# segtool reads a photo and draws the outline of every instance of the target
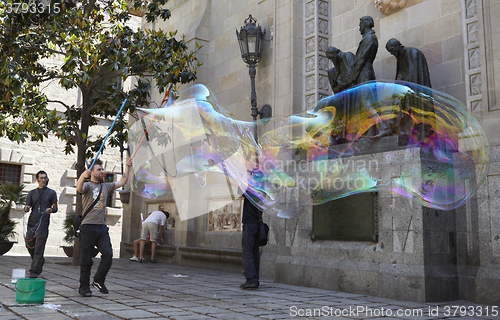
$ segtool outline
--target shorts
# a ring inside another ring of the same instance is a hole
[[[151,242],[156,241],[156,240],[158,236],[158,224],[157,224],[153,222],[146,222],[148,223],[143,223],[142,228],[141,236],[141,240],[147,240],[148,234],[150,235],[150,240]]]

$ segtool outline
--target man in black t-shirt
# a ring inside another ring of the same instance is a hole
[[[253,199],[256,203],[259,199],[248,190],[242,194],[244,198],[242,221],[243,226],[242,237],[242,249],[244,273],[246,280],[247,281],[239,286],[243,289],[255,289],[259,287],[259,270],[260,264],[259,241],[260,234],[259,231],[262,218],[262,211],[254,205],[254,203],[249,199]],[[229,178],[228,174],[226,172],[226,181],[230,184],[236,187],[239,187],[236,182]],[[248,171],[252,175],[263,174],[258,168]]]
[[[49,180],[46,171],[38,171],[35,176],[38,183],[38,188],[31,190],[28,194],[24,211],[27,212],[31,209],[25,239],[25,243],[32,260],[30,271],[30,278],[37,278],[42,271],[45,260],[43,256],[48,235],[51,213],[56,213],[58,209],[57,204],[57,195],[55,191],[47,187]]]
[[[241,288],[246,289],[253,289],[259,287],[259,269],[260,265],[259,242],[259,221],[262,220],[262,212],[248,199],[254,195],[245,192],[244,196],[243,213],[242,221],[243,225],[242,240],[243,265],[246,282],[240,285]]]

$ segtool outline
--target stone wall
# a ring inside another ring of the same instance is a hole
[[[499,208],[500,184],[500,165],[499,158],[500,146],[492,146],[491,151],[491,158],[490,167],[485,181],[479,189],[476,196],[467,203],[456,210],[457,234],[457,268],[459,277],[460,293],[460,299],[492,304],[500,303],[500,297],[496,288],[500,285],[500,212]]]
[[[332,19],[331,24],[332,36],[331,45],[337,47],[343,51],[350,51],[355,53],[361,37],[359,31],[359,18],[368,14],[374,19],[375,25],[374,29],[378,38],[379,44],[378,54],[374,66],[377,79],[394,79],[396,72],[396,59],[387,52],[385,45],[390,38],[396,38],[405,46],[418,48],[425,54],[429,66],[433,88],[450,94],[465,104],[465,90],[462,24],[462,7],[456,1],[428,0],[408,1],[405,8],[387,16],[377,10],[373,1],[369,0],[359,1],[336,1],[332,6]]]
[[[287,205],[299,207],[299,214],[289,219],[265,217],[271,227],[271,244],[263,249],[262,276],[273,276],[276,281],[408,300],[427,301],[462,299],[484,303],[498,304],[500,299],[494,288],[498,286],[500,220],[496,200],[499,190],[498,171],[500,136],[498,124],[499,87],[498,74],[500,44],[498,35],[500,22],[493,18],[500,8],[500,0],[408,0],[404,8],[387,16],[378,11],[373,0],[316,0],[282,1],[275,0],[225,1],[177,0],[172,6],[172,18],[167,22],[148,27],[179,31],[193,49],[195,41],[205,46],[197,54],[203,64],[198,75],[198,82],[206,85],[214,94],[218,101],[240,120],[250,121],[250,81],[247,68],[241,59],[235,32],[250,14],[268,31],[264,45],[264,56],[257,69],[257,98],[259,107],[266,103],[272,104],[273,117],[300,113],[331,92],[325,84],[325,71],[332,66],[323,54],[327,46],[334,46],[344,51],[356,52],[361,36],[358,29],[360,16],[371,15],[375,21],[375,30],[379,40],[379,49],[374,65],[377,79],[394,79],[397,61],[385,49],[386,41],[394,36],[406,46],[419,48],[427,56],[433,88],[448,93],[464,103],[480,120],[484,126],[492,148],[492,162],[487,179],[475,197],[458,209],[449,212],[430,210],[403,198],[379,194],[379,242],[312,241],[312,208],[290,201]],[[204,267],[222,267],[241,272],[241,265],[231,256],[239,247],[239,234],[207,233],[207,217],[201,216],[178,224],[174,231],[166,231],[169,247],[165,262]],[[139,236],[140,224],[137,212],[144,212],[151,201],[134,196],[130,214],[124,221],[122,254],[130,254],[130,242]],[[154,99],[161,102],[162,96],[155,92]],[[156,201],[176,201],[171,197]]]
[[[375,218],[377,222],[378,242],[315,240],[312,231],[313,212],[312,207],[305,207],[292,219],[284,219],[268,217],[271,231],[270,244],[265,248],[261,263],[264,276],[272,277],[277,281],[281,282],[391,298],[400,300],[431,301],[453,300],[458,299],[458,278],[456,268],[456,243],[450,240],[455,234],[454,211],[442,211],[427,209],[416,201],[388,193],[378,192],[378,214]],[[366,154],[349,158],[353,163],[369,160],[377,165],[366,167],[370,175],[385,181],[389,181],[400,176],[405,167],[417,168],[421,166],[419,149],[413,149]],[[334,164],[338,160],[331,160]]]
[[[52,215],[48,239],[45,252],[46,255],[64,255],[60,246],[67,245],[64,241],[64,231],[62,227],[67,210],[75,210],[76,198],[76,154],[64,155],[64,143],[53,136],[49,136],[44,142],[36,143],[32,142],[24,144],[18,144],[2,138],[0,150],[0,162],[22,165],[21,180],[25,187],[24,191],[28,192],[38,186],[34,175],[40,170],[46,171],[50,179],[49,187],[57,191],[59,211]],[[113,246],[118,256],[119,245],[121,241],[121,227],[122,206],[116,193],[113,197],[114,208],[108,208],[108,221]],[[28,254],[24,244],[23,234],[26,227],[23,223],[23,217],[22,206],[11,211],[10,217],[17,222],[16,230],[17,236],[12,240],[17,242],[8,254]],[[105,161],[107,172],[120,172],[119,162],[120,158],[118,150],[108,149],[101,158]],[[94,132],[107,133],[107,126],[104,126]],[[25,216],[25,223],[27,223],[28,215]]]
[[[487,177],[475,196],[464,205],[454,210],[444,211],[426,208],[411,200],[390,194],[378,193],[378,242],[363,242],[312,240],[312,207],[303,207],[297,216],[289,219],[266,217],[270,230],[270,244],[264,248],[261,265],[262,275],[271,277],[280,282],[379,296],[402,300],[431,301],[465,300],[494,305],[498,304],[500,300],[497,290],[500,280],[499,267],[500,263],[499,244],[500,235],[498,201],[499,184],[498,177],[498,160],[493,160]],[[377,157],[382,172],[390,176],[396,174],[399,163],[384,163],[384,155],[380,153]],[[476,177],[472,175],[468,181],[455,181],[456,185],[474,185]],[[492,159],[498,159],[499,147],[492,147]]]

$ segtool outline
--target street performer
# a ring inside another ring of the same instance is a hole
[[[30,278],[37,278],[41,273],[45,260],[43,256],[49,231],[50,218],[50,214],[58,212],[57,201],[57,195],[55,191],[47,187],[49,180],[46,171],[38,171],[35,176],[39,186],[28,193],[26,204],[24,211],[28,212],[31,208],[31,212],[28,220],[27,231],[25,237],[25,243],[32,260],[30,271]]]
[[[91,297],[92,293],[90,289],[90,278],[91,268],[93,264],[92,257],[92,251],[95,246],[101,254],[101,261],[94,276],[94,280],[92,284],[101,293],[106,294],[110,293],[105,285],[105,279],[107,274],[111,267],[113,254],[109,233],[109,229],[106,224],[106,198],[117,189],[123,186],[127,183],[128,179],[129,170],[132,165],[132,160],[128,161],[122,178],[117,182],[103,183],[104,171],[101,160],[96,159],[94,166],[82,173],[77,182],[76,188],[78,192],[82,194],[82,202],[84,211],[89,210],[87,215],[83,218],[80,230],[80,281],[79,294],[84,297]],[[90,181],[85,182],[85,178],[90,178]]]

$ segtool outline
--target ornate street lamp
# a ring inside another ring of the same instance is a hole
[[[238,39],[242,58],[249,68],[249,73],[251,80],[251,104],[252,116],[255,123],[259,114],[261,119],[270,118],[272,114],[272,110],[271,106],[267,104],[262,107],[262,110],[259,111],[257,105],[257,100],[255,88],[255,83],[256,67],[261,58],[262,42],[265,31],[262,31],[261,26],[256,24],[257,21],[250,15],[245,21],[245,24],[240,29],[240,33],[236,29],[236,34]],[[257,127],[255,124],[254,131],[254,138],[257,143]]]

